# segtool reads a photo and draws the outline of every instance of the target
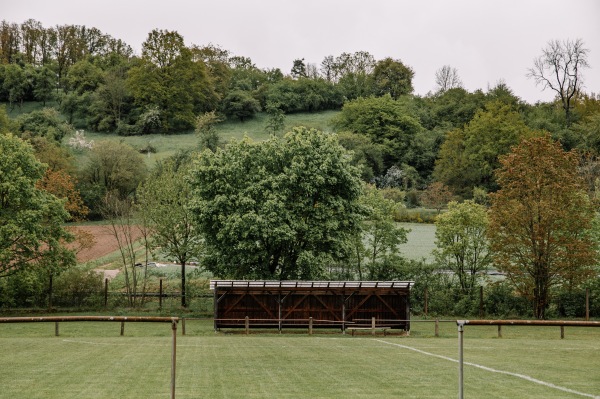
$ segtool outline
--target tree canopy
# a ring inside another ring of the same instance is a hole
[[[594,217],[594,210],[584,190],[581,178],[577,172],[578,157],[575,152],[565,152],[559,143],[553,141],[547,136],[526,139],[510,153],[500,158],[501,166],[497,173],[497,181],[501,189],[491,195],[489,235],[495,263],[500,270],[506,272],[507,277],[519,292],[532,300],[535,318],[544,318],[554,288],[561,286],[575,287],[589,276],[597,260],[595,245],[588,232]]]
[[[72,238],[62,226],[69,216],[64,207],[64,202],[44,190],[37,188],[36,184],[44,175],[45,166],[36,160],[31,147],[20,139],[8,134],[0,134],[0,278],[9,275],[28,265],[42,262],[51,263],[60,262],[70,264],[75,260],[73,254],[64,248],[64,243]]]
[[[459,288],[463,294],[471,294],[476,286],[478,277],[486,270],[492,260],[486,236],[488,227],[488,220],[486,207],[469,200],[462,203],[452,202],[448,203],[448,211],[439,215],[436,220],[436,246],[435,257],[441,268],[453,271],[459,282]]]
[[[203,245],[202,239],[199,233],[194,227],[193,214],[188,204],[191,199],[191,186],[187,178],[187,174],[191,165],[191,154],[181,154],[170,158],[158,164],[147,180],[138,188],[137,193],[139,213],[150,229],[152,249],[159,249],[171,259],[176,259],[181,266],[182,306],[186,307],[186,266],[192,259],[197,260],[200,256]]]
[[[347,250],[347,240],[358,230],[363,211],[358,202],[362,188],[358,169],[350,164],[349,154],[337,143],[336,137],[313,129],[296,127],[282,138],[275,138],[255,144],[248,139],[231,143],[214,153],[207,150],[200,155],[191,174],[193,197],[192,205],[199,228],[205,237],[206,251],[203,261],[205,266],[219,276],[237,278],[303,279],[318,278],[327,262],[343,257]]]
[[[469,197],[474,187],[482,187],[493,192],[497,187],[494,172],[499,166],[498,156],[508,153],[511,147],[518,144],[523,138],[530,137],[533,133],[526,125],[522,117],[508,105],[498,102],[487,103],[484,110],[478,111],[470,122],[462,129],[457,129],[448,133],[445,141],[441,146],[434,173],[435,178],[450,187],[453,192]]]

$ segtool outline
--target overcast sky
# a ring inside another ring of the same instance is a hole
[[[46,26],[73,24],[95,27],[130,44],[138,54],[149,32],[154,29],[175,30],[183,36],[187,45],[216,44],[236,55],[250,57],[259,68],[278,68],[289,74],[294,59],[304,58],[307,63],[320,64],[326,55],[337,56],[344,52],[367,51],[378,60],[388,57],[400,60],[415,71],[413,83],[416,93],[423,95],[435,89],[435,71],[447,64],[457,69],[466,90],[486,89],[501,80],[505,81],[517,96],[531,103],[551,100],[554,96],[549,90],[544,92],[525,76],[535,57],[539,56],[549,40],[582,39],[589,50],[590,68],[584,71],[585,91],[600,93],[600,0],[301,0],[100,0],[0,0],[0,19],[20,24],[31,17]]]

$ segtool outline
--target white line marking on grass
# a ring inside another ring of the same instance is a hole
[[[596,399],[600,399],[600,396],[593,395],[577,391],[564,387],[559,386],[548,382],[542,381],[532,377],[525,375],[502,370],[499,370],[469,362],[463,362],[464,365],[467,365],[487,371],[495,373],[503,374],[519,378],[554,389],[577,395]],[[449,357],[428,352],[415,348],[395,343],[389,342],[379,339],[374,339],[376,341],[390,345],[395,346],[429,356],[435,357],[456,363],[458,363],[458,360]]]
[[[81,340],[77,340],[63,339],[62,342],[71,343],[83,344],[87,345],[108,346],[124,346],[147,347],[163,347],[167,344],[152,344],[144,343],[138,344],[129,342],[127,343],[102,342],[98,342]],[[178,347],[184,345],[177,345]]]
[[[100,342],[84,341],[80,341],[72,339],[63,339],[63,342],[68,342],[72,344],[77,344],[96,345],[105,345],[109,346],[124,345],[122,344],[114,344],[106,342]]]

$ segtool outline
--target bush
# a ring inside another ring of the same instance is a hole
[[[47,294],[47,277],[38,270],[31,268],[25,268],[10,276],[0,279],[0,306],[6,308],[12,308],[35,307],[45,306]]]
[[[519,317],[531,317],[531,305],[527,299],[517,295],[508,282],[504,281],[492,283],[485,287],[484,292],[484,311],[487,316],[494,316],[502,318]]]
[[[585,306],[586,294],[585,290],[573,290],[569,291],[561,291],[554,299],[554,303],[558,316],[559,317],[574,318],[581,317],[585,317]]]
[[[45,109],[33,111],[29,113],[20,115],[17,119],[20,132],[30,137],[45,137],[50,140],[61,142],[64,137],[75,133],[75,129],[70,125],[62,120],[58,111],[53,108],[43,108]]]
[[[151,143],[147,143],[146,146],[143,147],[139,149],[139,152],[143,154],[155,153],[157,152],[157,148],[152,144]]]
[[[129,136],[140,135],[141,133],[141,128],[137,125],[130,125],[126,123],[119,121],[117,124],[116,131],[115,131],[118,135],[123,136]]]
[[[73,307],[100,307],[103,303],[103,278],[101,274],[93,270],[85,270],[81,268],[75,267],[64,272],[55,278],[54,286],[53,305]]]

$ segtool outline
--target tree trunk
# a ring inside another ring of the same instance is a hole
[[[181,281],[181,306],[185,308],[186,306],[187,308],[186,297],[186,281],[185,264],[185,260],[181,262],[181,274],[182,272]]]
[[[48,296],[48,310],[50,311],[52,308],[52,303],[53,285],[53,272],[49,273],[49,277]]]

